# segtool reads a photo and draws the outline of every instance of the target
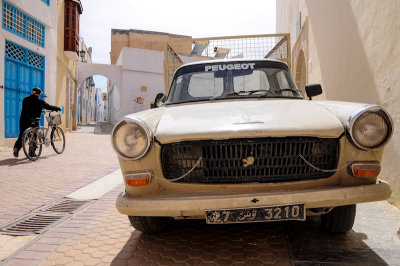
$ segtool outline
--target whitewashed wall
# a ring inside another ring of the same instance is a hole
[[[118,90],[114,89],[109,96],[110,97],[109,106],[110,112],[115,111],[115,116],[113,120],[117,121],[126,115],[148,109],[151,101],[153,101],[157,93],[163,92],[164,84],[163,67],[164,53],[162,52],[124,47],[116,64],[121,66],[122,70],[122,88]],[[117,93],[120,93],[120,97],[117,97]]]
[[[8,40],[35,52],[45,57],[45,82],[44,80],[46,95],[48,96],[45,100],[51,104],[55,104],[56,98],[56,76],[57,54],[57,1],[51,0],[49,6],[40,0],[12,0],[8,2],[27,15],[33,18],[45,26],[45,48],[41,47],[6,30],[0,27],[0,85],[4,87],[4,68],[5,46],[5,40]],[[12,147],[16,139],[12,138],[5,139],[4,134],[4,89],[0,89],[0,147]],[[3,21],[2,12],[0,12],[1,22]]]
[[[397,149],[400,145],[400,45],[400,18],[400,1],[396,0],[368,1],[363,0],[341,1],[298,0],[278,0],[276,4],[276,25],[277,33],[290,33],[292,48],[296,41],[296,25],[301,14],[302,26],[307,16],[309,29],[308,40],[309,57],[307,59],[309,83],[322,83],[327,100],[334,100],[363,102],[380,105],[387,109],[392,116],[394,124],[394,130],[392,139],[385,149],[380,177],[390,182],[393,190],[393,195],[400,207],[400,180],[398,176],[400,169],[400,154]]]

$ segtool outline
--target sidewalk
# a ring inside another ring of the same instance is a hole
[[[12,154],[12,150],[4,150],[0,152],[0,226],[28,213],[32,210],[49,203],[51,201],[64,196],[89,183],[119,168],[117,157],[112,149],[109,135],[97,135],[85,133],[85,128],[81,131],[74,133],[66,133],[66,145],[64,153],[59,155],[54,152],[51,146],[47,147],[43,146],[42,156],[37,160],[33,162],[26,159],[22,149],[18,158],[14,158]]]
[[[110,139],[110,135],[98,135],[90,134],[84,126],[82,130],[72,133],[66,133],[66,147],[64,153],[59,155],[54,152],[51,146],[47,147],[43,146],[42,156],[37,160],[33,162],[26,159],[22,149],[18,158],[14,158],[12,154],[12,150],[4,150],[0,152],[0,226],[52,201],[68,194],[119,168],[117,157],[112,149]]]

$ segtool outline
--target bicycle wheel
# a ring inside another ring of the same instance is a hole
[[[40,141],[38,139],[37,129],[35,128],[29,128],[24,131],[23,136],[22,142],[23,146],[23,150],[26,157],[30,160],[34,161],[38,159],[40,157],[42,149],[42,145]]]
[[[64,151],[65,147],[65,136],[63,131],[60,127],[56,126],[55,125],[52,129],[50,138],[51,144],[53,148],[56,153],[60,154]]]

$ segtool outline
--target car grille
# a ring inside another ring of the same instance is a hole
[[[162,145],[161,156],[163,172],[166,179],[172,180],[178,178],[177,182],[216,183],[272,182],[278,182],[325,178],[333,175],[334,171],[326,172],[320,171],[315,168],[327,170],[335,169],[337,165],[339,144],[337,139],[324,139],[309,137],[287,137],[282,138],[235,139],[225,140],[191,141]],[[300,158],[299,153],[303,156],[313,167],[309,166],[304,160]],[[199,164],[188,174],[187,174],[197,163]]]

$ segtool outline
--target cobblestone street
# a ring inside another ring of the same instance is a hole
[[[318,218],[311,218],[304,222],[286,222],[222,225],[206,225],[204,221],[196,220],[181,220],[173,222],[166,231],[156,235],[145,235],[133,229],[126,216],[118,213],[114,205],[117,195],[124,190],[123,185],[109,188],[104,195],[89,201],[86,205],[43,233],[29,236],[20,236],[0,235],[0,265],[174,265],[380,265],[400,265],[400,239],[398,232],[400,225],[400,211],[386,202],[377,202],[358,205],[356,222],[352,231],[343,235],[336,235],[325,232],[320,226]],[[18,159],[13,157],[11,149],[0,151],[0,227],[4,226],[70,194],[105,176],[115,177],[119,172],[118,160],[110,145],[110,136],[93,134],[93,127],[82,127],[78,132],[66,134],[66,150],[62,155],[56,155],[50,147],[44,147],[43,154],[38,161],[32,162],[26,159],[21,151]]]

